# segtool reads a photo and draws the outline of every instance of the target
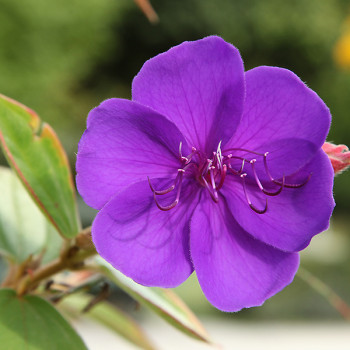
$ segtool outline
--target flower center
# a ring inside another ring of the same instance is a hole
[[[268,167],[267,160],[268,152],[262,153],[240,148],[231,148],[221,151],[221,141],[217,148],[216,152],[213,153],[211,158],[207,158],[205,154],[193,147],[191,153],[186,156],[182,156],[182,144],[179,145],[179,159],[182,165],[178,170],[174,183],[169,188],[162,190],[155,190],[153,187],[149,178],[148,179],[150,187],[153,193],[155,202],[159,209],[166,211],[175,207],[179,202],[181,191],[183,176],[186,174],[195,178],[199,184],[207,189],[212,199],[216,204],[219,200],[219,192],[223,185],[227,175],[233,175],[238,177],[243,187],[244,195],[248,204],[253,211],[259,214],[265,213],[268,208],[268,200],[266,196],[265,208],[259,209],[252,203],[247,189],[246,178],[251,177],[261,192],[267,196],[275,196],[281,193],[284,188],[299,188],[305,185],[309,181],[311,173],[303,183],[295,184],[290,184],[285,182],[285,175],[280,180],[273,178]],[[272,190],[267,190],[263,185],[257,173],[255,164],[259,160],[263,160],[264,170],[269,182],[276,189]],[[160,205],[157,196],[166,194],[176,189],[176,198],[170,205],[166,206]],[[248,156],[253,156],[254,158],[248,160]],[[248,170],[250,175],[248,177]]]

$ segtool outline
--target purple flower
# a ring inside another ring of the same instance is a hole
[[[93,240],[100,255],[117,269],[137,282],[147,286],[174,287],[185,281],[194,270],[205,295],[214,306],[225,311],[236,311],[242,308],[260,305],[292,281],[299,264],[298,252],[308,245],[312,237],[327,228],[334,205],[332,194],[333,172],[329,159],[321,149],[329,129],[331,117],[328,109],[320,98],[289,70],[273,67],[259,67],[245,72],[238,50],[218,37],[212,36],[193,42],[185,42],[147,61],[133,81],[132,100],[112,99],[106,101],[89,113],[86,130],[79,144],[77,160],[77,182],[79,191],[88,205],[100,210],[92,226]]]

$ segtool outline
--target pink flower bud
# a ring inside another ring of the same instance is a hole
[[[334,171],[335,174],[338,174],[347,169],[350,167],[350,153],[349,148],[345,145],[335,145],[331,143],[327,142],[326,141],[322,147],[324,151],[328,156],[331,161]]]

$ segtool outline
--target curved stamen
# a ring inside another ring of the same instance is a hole
[[[160,205],[156,197],[156,193],[154,191],[153,194],[154,200],[158,208],[163,211],[167,211],[172,209],[173,208],[179,203],[179,199],[181,191],[182,186],[182,182],[184,171],[183,169],[179,169],[179,174],[178,172],[179,178],[179,183],[175,200],[170,205],[166,206],[164,206]]]
[[[182,153],[182,143],[180,140],[179,149],[179,156],[181,161],[184,162],[182,161],[188,162],[188,158],[183,156]]]
[[[174,184],[168,188],[163,190],[155,190],[150,181],[149,177],[147,177],[149,184],[150,187],[152,192],[157,195],[162,195],[166,194],[170,192],[174,189],[176,185],[179,180],[180,174],[184,172],[186,170],[182,169],[178,169],[178,173],[174,181]]]
[[[181,162],[184,162],[185,164],[189,164],[193,156],[197,153],[197,149],[194,147],[192,147],[192,152],[186,157],[182,155],[182,142],[180,142],[179,149],[179,155]]]
[[[255,212],[259,214],[264,214],[267,210],[268,205],[268,201],[266,198],[266,201],[265,208],[260,210],[261,209],[256,208],[252,203],[249,197],[246,189],[245,178],[248,175],[245,173],[243,174],[240,175],[240,176],[242,180],[245,197],[251,209]]]
[[[241,157],[233,156],[230,154],[228,157],[227,155],[228,159],[228,160],[233,159],[238,159],[242,160],[241,167],[238,171],[233,169],[230,163],[228,166],[228,167],[232,173],[236,175],[240,175],[243,171],[246,159]]]
[[[226,149],[222,152],[235,151],[240,151],[253,154],[261,156],[264,156],[264,154],[257,152],[246,149],[240,148],[228,148],[230,149]]]
[[[148,181],[156,204],[159,209],[165,211],[172,209],[179,203],[179,201],[184,173],[188,176],[195,179],[208,190],[211,197],[214,202],[219,202],[219,191],[223,186],[228,171],[234,175],[240,176],[242,183],[245,198],[251,209],[258,214],[262,214],[266,212],[268,208],[268,202],[267,197],[265,207],[261,209],[257,208],[251,201],[250,196],[254,195],[252,194],[246,180],[247,172],[244,172],[245,165],[249,163],[251,167],[251,171],[249,171],[249,177],[254,178],[251,186],[257,186],[261,192],[267,196],[276,196],[281,193],[284,188],[298,188],[304,186],[309,180],[312,174],[309,175],[305,182],[294,184],[289,184],[285,182],[285,175],[277,181],[271,174],[267,162],[268,151],[264,154],[246,149],[242,148],[231,148],[221,151],[221,141],[209,160],[205,153],[193,147],[190,154],[184,156],[182,152],[182,142],[179,143],[179,157],[181,164],[177,174],[171,186],[163,190],[157,190],[152,186],[151,181],[148,176]],[[169,193],[176,189],[176,198],[172,203],[166,206],[161,205],[158,200],[158,195],[164,195]],[[263,157],[264,167],[267,179],[261,180],[260,170],[255,164],[260,157]],[[263,186],[271,187],[273,188],[268,190]],[[237,170],[232,167],[241,167]],[[255,187],[251,190],[256,191]],[[228,152],[233,151],[233,154]]]
[[[304,186],[310,179],[312,175],[312,173],[310,173],[306,180],[302,183],[298,184],[288,184],[284,183],[284,177],[282,181],[282,182],[277,180],[273,178],[268,168],[267,163],[267,154],[268,156],[269,152],[267,152],[263,154],[264,160],[264,164],[265,170],[270,180],[274,183],[281,186],[283,184],[284,187],[287,188],[299,188]]]
[[[283,176],[282,183],[278,185],[281,187],[277,190],[278,191],[272,192],[267,190],[263,187],[259,178],[256,172],[255,165],[256,159],[252,159],[249,163],[251,164],[253,175],[258,186],[261,191],[265,194],[271,196],[275,196],[281,193],[285,183],[285,176]]]
[[[172,209],[173,208],[178,204],[178,200],[175,200],[174,202],[167,206],[161,206],[157,200],[155,193],[154,196],[154,200],[158,208],[163,211],[167,211]]]
[[[174,184],[168,188],[164,190],[160,190],[160,191],[154,189],[152,185],[149,177],[147,175],[148,182],[152,192],[156,195],[163,195],[168,193],[175,189],[176,178]]]
[[[192,160],[193,156],[197,153],[197,149],[194,147],[192,147],[192,152],[186,157],[185,158],[187,159],[186,164],[187,164]]]

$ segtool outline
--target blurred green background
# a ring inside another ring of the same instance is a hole
[[[16,0],[0,0],[0,92],[21,102],[33,109],[56,130],[69,156],[73,169],[78,141],[85,128],[85,122],[88,111],[105,99],[112,97],[130,98],[132,78],[136,75],[145,60],[186,40],[195,40],[211,34],[219,35],[239,48],[247,69],[260,65],[270,65],[284,67],[293,71],[322,97],[332,112],[333,121],[328,140],[338,143],[350,144],[350,2],[343,0],[296,0],[290,1],[270,0],[185,0],[173,1],[155,0],[151,1],[160,19],[159,23],[152,25],[132,0]],[[349,302],[350,243],[349,236],[350,189],[349,172],[336,178],[335,191],[336,207],[334,217],[334,228],[316,253],[305,253],[305,265],[321,277]],[[294,284],[268,302],[266,306],[240,313],[238,317],[244,317],[253,313],[254,317],[316,317],[321,316],[339,318],[338,314],[320,297],[313,292],[301,281],[297,280]],[[196,310],[214,310],[203,299],[197,297],[199,290],[192,279],[180,288],[180,292]],[[82,205],[82,215],[86,226],[91,222],[94,213]]]

